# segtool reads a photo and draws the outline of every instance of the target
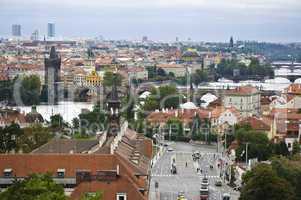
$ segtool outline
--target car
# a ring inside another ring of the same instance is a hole
[[[166,143],[164,143],[163,146],[166,147],[169,145]]]
[[[216,180],[215,182],[215,186],[220,187],[222,186],[222,181],[220,180]]]
[[[184,193],[185,192],[179,192],[178,195],[177,200],[186,200]]]
[[[233,189],[233,190],[238,191],[242,190],[241,189],[241,187],[239,186],[235,186]]]
[[[225,192],[222,196],[222,200],[230,200],[230,196],[231,198],[230,194],[226,193]]]
[[[173,147],[172,149],[171,147],[167,149],[168,152],[172,152],[173,151]]]
[[[200,191],[200,200],[208,200],[209,198],[209,190],[208,186],[201,186]]]

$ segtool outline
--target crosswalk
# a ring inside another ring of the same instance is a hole
[[[155,177],[171,177],[176,175],[170,174],[153,174],[150,176]]]

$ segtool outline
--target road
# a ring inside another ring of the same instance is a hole
[[[239,195],[224,183],[222,187],[216,187],[213,183],[218,179],[221,172],[217,166],[218,160],[223,155],[216,153],[216,146],[200,145],[192,145],[188,143],[177,143],[179,142],[170,144],[156,164],[153,166],[150,187],[150,200],[176,200],[179,192],[184,192],[186,198],[190,200],[199,200],[199,191],[202,178],[206,175],[209,179],[210,200],[220,200],[223,193],[231,193],[231,200],[237,200]],[[193,161],[192,154],[195,151],[199,151],[203,157],[198,161]],[[170,171],[172,160],[175,159],[177,170],[177,174],[173,175]],[[155,182],[158,182],[158,188],[155,188]],[[197,168],[202,169],[202,173],[197,171]],[[168,148],[172,148],[174,151],[167,151]],[[214,165],[213,169],[210,169],[210,165]]]

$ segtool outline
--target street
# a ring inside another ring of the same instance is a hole
[[[218,160],[222,157],[221,153],[217,153],[216,146],[212,145],[193,145],[186,143],[177,142],[175,143],[170,143],[168,147],[166,147],[163,155],[159,159],[157,163],[153,166],[150,187],[150,200],[176,200],[179,192],[183,192],[188,200],[200,200],[199,191],[201,184],[201,180],[205,175],[209,180],[209,200],[220,200],[223,193],[227,193],[231,194],[231,200],[238,200],[239,194],[233,190],[223,182],[223,186],[219,187],[215,186],[215,181],[219,179],[221,171],[217,166]],[[198,150],[201,154],[201,159],[193,162],[192,153]],[[176,174],[171,174],[171,162],[175,161],[177,170]],[[154,187],[156,182],[158,183],[158,188]],[[202,172],[196,172],[198,167]],[[211,164],[214,169],[209,169]]]

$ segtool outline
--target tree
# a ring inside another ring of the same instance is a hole
[[[181,121],[179,119],[175,118],[171,118],[167,121],[165,129],[169,134],[169,130],[171,132],[171,136],[177,140],[181,138],[182,136],[183,138],[183,125]]]
[[[289,182],[290,182],[293,187],[297,198],[295,199],[301,199],[301,160],[300,156],[295,157],[297,158],[289,159],[281,156],[277,158],[275,157],[271,159],[272,161],[272,167],[276,172],[279,177],[285,179]]]
[[[269,200],[284,200],[282,199],[291,200],[295,200],[295,194],[293,188],[289,182],[282,178],[278,177],[276,173],[270,165],[264,164],[258,164],[258,165],[251,170],[251,171],[246,173],[243,178],[244,186],[241,193],[240,200],[256,200],[260,199]]]
[[[11,186],[6,190],[4,192],[0,193],[0,199],[3,200],[67,200],[66,196],[64,194],[64,190],[62,186],[55,183],[52,179],[50,175],[38,175],[34,174],[22,181],[17,181]]]
[[[74,129],[78,129],[80,125],[80,122],[78,118],[76,117],[72,119],[72,126]]]
[[[292,153],[293,155],[298,154],[300,154],[300,146],[299,142],[295,141],[293,144],[293,148]]]
[[[163,76],[163,77],[167,76],[167,75],[164,69],[160,68],[158,68],[157,72],[158,76]]]
[[[90,194],[92,193],[86,193],[86,194],[82,196],[80,200],[102,200],[103,198],[103,193],[101,192],[98,192],[94,193]]]
[[[177,89],[175,86],[171,85],[167,85],[165,86],[161,86],[158,88],[152,88],[151,90],[151,94],[146,100],[144,105],[144,109],[147,111],[150,111],[162,108],[177,108],[179,105],[181,97],[178,93]]]
[[[30,152],[46,143],[53,137],[53,135],[47,127],[44,127],[40,124],[35,124],[35,125],[28,127],[24,128],[23,131],[24,135],[23,133],[17,140],[18,148],[22,150],[23,153],[30,153]]]
[[[114,73],[110,71],[106,71],[104,75],[103,81],[103,85],[106,86],[111,86],[113,85]],[[118,72],[116,75],[116,85],[120,86],[122,82],[122,77]]]
[[[285,142],[283,141],[280,142],[273,145],[273,154],[278,155],[287,156],[289,155],[289,151]]]
[[[11,151],[14,150],[18,151],[19,148],[17,144],[17,140],[22,134],[23,136],[23,131],[18,124],[14,123],[13,123],[9,126],[5,126],[4,128],[0,127],[0,153],[6,153]]]
[[[62,128],[64,126],[64,122],[63,117],[59,114],[55,114],[57,115],[54,115],[50,117],[51,125],[52,128]]]
[[[21,83],[21,90],[20,88],[21,98],[22,100],[25,105],[36,105],[40,103],[40,93],[41,83],[39,77],[35,75],[32,75],[24,77]]]
[[[95,134],[96,132],[97,131],[102,130],[106,127],[107,123],[107,118],[105,112],[100,106],[100,102],[97,102],[94,106],[92,111],[88,112],[81,113],[79,116],[80,122],[80,130],[82,135],[84,135],[86,134],[91,132]]]
[[[237,126],[236,129],[235,134],[235,138],[238,142],[239,146],[236,150],[236,155],[242,155],[245,150],[246,147],[246,143],[248,143],[248,158],[258,158],[258,160],[266,160],[272,155],[272,151],[271,144],[266,134],[265,133],[256,131],[251,129],[249,125],[246,125],[242,126]],[[238,157],[239,160],[244,160],[245,156],[241,157]]]

